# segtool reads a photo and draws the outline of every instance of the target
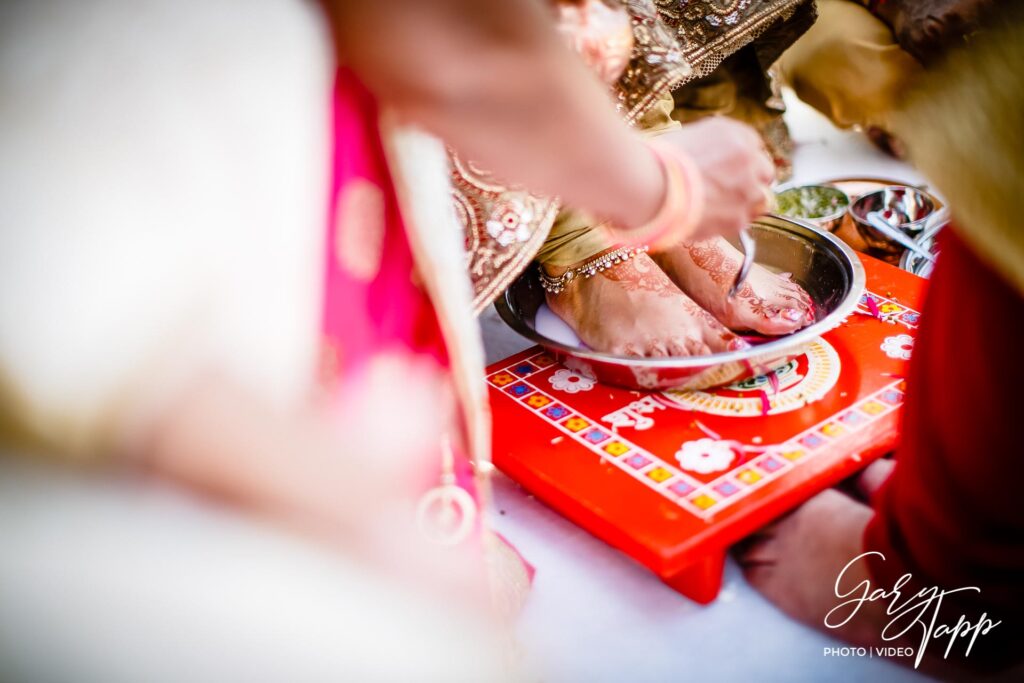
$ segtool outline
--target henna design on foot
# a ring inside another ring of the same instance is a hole
[[[620,263],[590,278],[578,280],[558,295],[548,294],[548,306],[572,327],[583,342],[595,350],[618,354],[653,357],[706,355],[745,347],[746,343],[726,328],[711,314],[682,292],[648,255],[642,254],[628,261]]]
[[[730,298],[726,295],[741,264],[741,254],[723,238],[688,242],[654,256],[672,280],[706,310],[711,312],[718,320],[734,330],[752,330],[764,334],[774,335],[790,333],[814,321],[814,306],[809,296],[792,278],[792,274],[775,275],[762,266],[755,264],[748,277],[734,297]]]
[[[680,294],[678,289],[667,275],[650,259],[643,259],[635,258],[601,272],[599,276],[618,283],[628,291],[637,291],[641,290],[655,293],[664,298]]]

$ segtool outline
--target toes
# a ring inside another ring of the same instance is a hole
[[[801,314],[800,320],[795,322],[784,317],[780,314],[769,317],[761,317],[753,326],[756,331],[764,335],[771,336],[778,336],[792,333],[804,326],[802,321],[806,318]]]
[[[775,577],[779,560],[779,544],[772,533],[761,532],[741,541],[731,551],[749,584],[760,592],[765,594],[769,593]]]
[[[771,288],[780,295],[801,298],[808,298],[806,291],[801,284],[793,280],[793,273],[786,272],[774,275],[774,286]],[[769,289],[766,298],[773,298]]]
[[[806,315],[806,311],[795,308],[786,308],[781,311],[781,317],[786,320],[793,323],[800,323],[805,321]]]
[[[711,329],[704,337],[706,347],[710,353],[716,353],[734,351],[749,348],[749,344],[735,334],[723,327],[719,329]]]
[[[795,309],[805,313],[810,309],[806,299],[794,293],[793,295],[787,294],[781,295],[776,302],[777,307],[784,313],[788,309]]]
[[[777,335],[792,333],[814,321],[813,304],[807,294],[799,286],[793,285],[784,289],[784,293],[779,293],[775,299],[763,306],[761,313],[753,323],[754,329],[762,334]]]
[[[686,345],[686,339],[679,337],[672,337],[669,341],[668,346],[671,356],[687,356],[692,355]]]
[[[802,287],[794,282],[789,281],[785,281],[781,283],[780,289],[784,296],[798,298],[806,295]]]
[[[711,355],[711,350],[707,345],[699,340],[695,339],[688,339],[686,345],[690,356],[696,356]]]
[[[664,357],[670,355],[666,344],[659,342],[654,342],[648,346],[647,355],[651,357]]]
[[[726,347],[728,351],[737,351],[751,348],[751,344],[742,338],[733,334],[732,338],[727,340]]]
[[[736,544],[733,549],[734,556],[743,568],[774,565],[778,560],[777,544],[772,534],[758,533]]]
[[[861,473],[856,482],[858,491],[869,501],[874,497],[892,473],[896,463],[894,460],[886,458],[876,461],[870,465]]]
[[[794,298],[809,307],[813,306],[813,301],[804,288],[795,283],[789,282],[784,284],[783,292],[785,292],[786,296]]]
[[[788,301],[794,301],[807,308],[812,308],[813,302],[809,295],[800,287],[796,286],[791,289],[787,289],[785,294],[782,297]]]
[[[706,349],[705,353],[716,353],[732,351],[748,348],[749,344],[725,327],[712,316],[705,313],[704,321],[703,342]]]
[[[644,355],[641,350],[639,346],[633,343],[627,343],[621,347],[620,351],[618,351],[619,355],[634,356],[641,357]]]
[[[770,594],[776,571],[775,565],[770,565],[747,563],[740,561],[741,567],[745,578],[750,585],[761,594],[766,595]]]

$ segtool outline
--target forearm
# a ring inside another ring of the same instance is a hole
[[[461,154],[501,177],[541,193],[560,196],[564,201],[625,226],[638,226],[654,216],[664,195],[664,180],[658,162],[617,117],[604,87],[563,44],[553,29],[553,19],[538,0],[508,0],[504,2],[479,2],[471,0],[344,2],[328,2],[341,59],[352,67],[387,106],[446,140]]]

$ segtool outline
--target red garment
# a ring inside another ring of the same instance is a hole
[[[992,271],[949,229],[943,235],[943,250],[931,281],[912,360],[897,467],[876,501],[876,516],[865,532],[865,550],[881,551],[887,559],[873,558],[868,561],[877,587],[892,587],[903,573],[913,573],[915,588],[935,586],[946,589],[977,585],[981,593],[961,592],[944,599],[939,623],[955,622],[961,613],[974,620],[982,611],[1003,623],[978,639],[966,663],[973,667],[1024,658],[1018,639],[1024,625],[1024,437],[1024,359],[1021,355],[1024,332],[1024,297]],[[949,658],[962,658],[966,642],[960,641]],[[929,649],[941,656],[946,639]]]

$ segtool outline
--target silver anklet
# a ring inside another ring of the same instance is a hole
[[[577,278],[587,279],[599,273],[648,251],[647,245],[637,247],[621,247],[597,257],[575,268],[570,269],[557,277],[547,275],[542,265],[539,270],[539,278],[543,289],[549,293],[557,295],[563,291],[571,282]]]

